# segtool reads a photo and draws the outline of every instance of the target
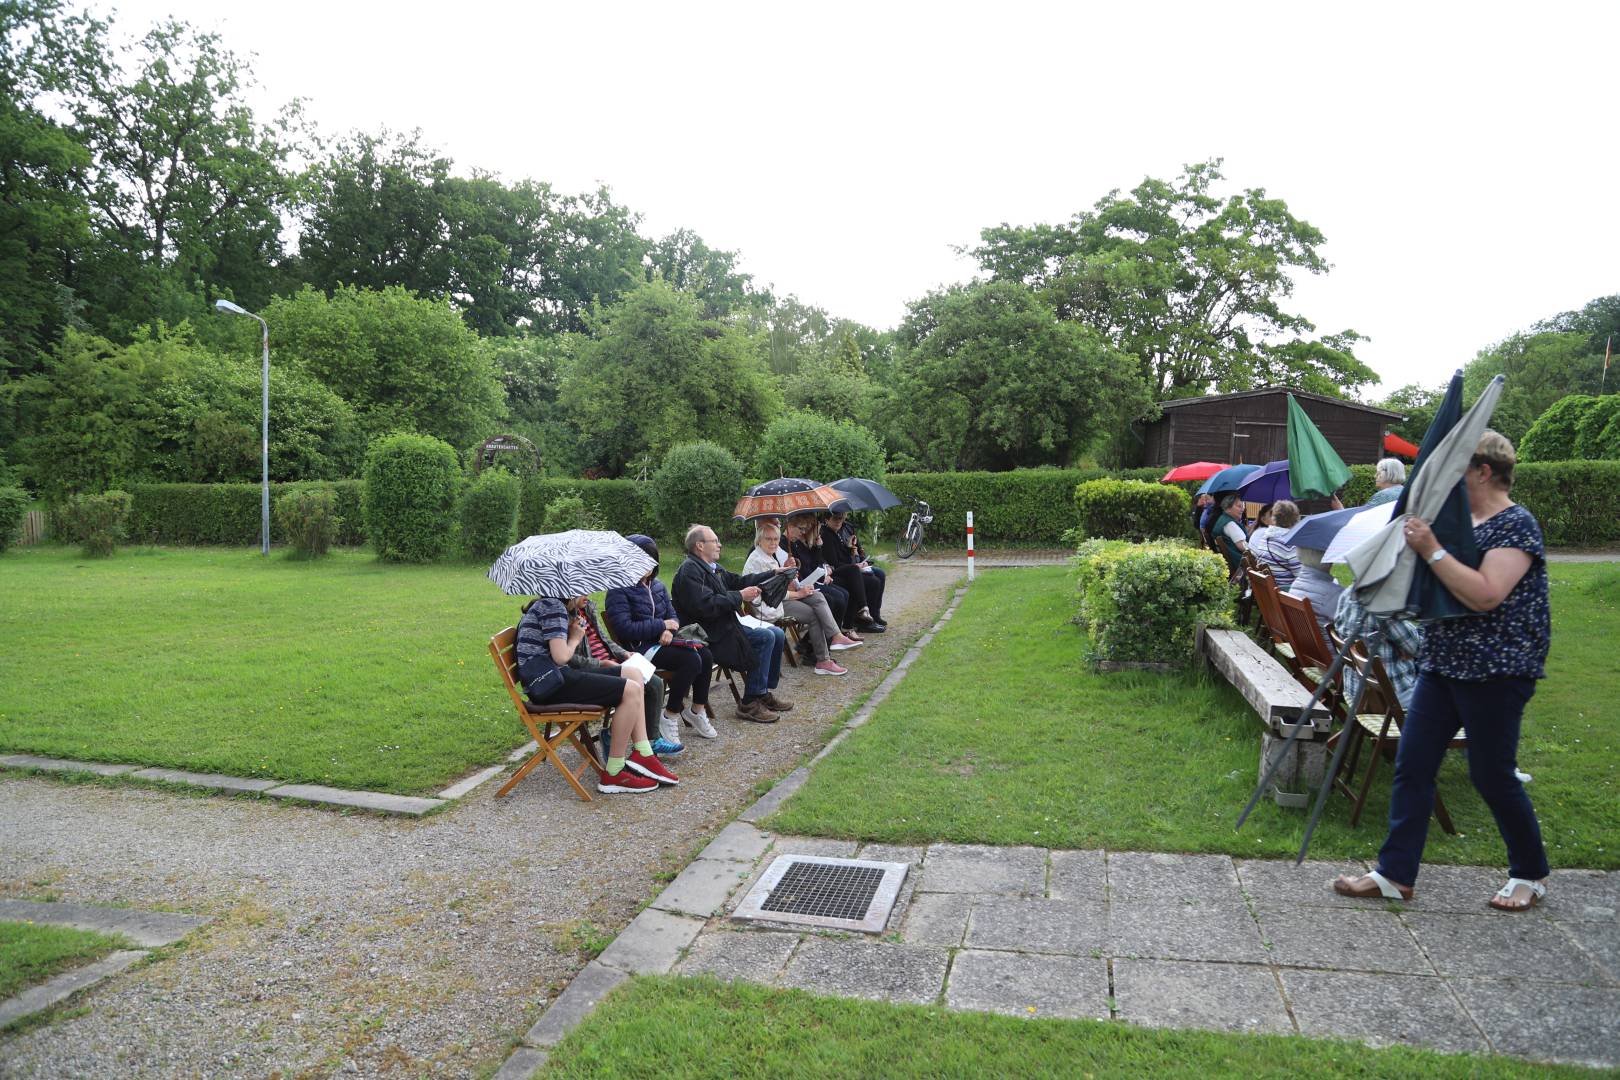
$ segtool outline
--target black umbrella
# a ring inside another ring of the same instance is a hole
[[[884,485],[870,479],[851,477],[832,482],[830,486],[844,494],[851,511],[884,510],[902,505],[902,500]]]

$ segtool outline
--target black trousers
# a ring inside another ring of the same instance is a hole
[[[868,609],[875,620],[878,616],[882,595],[883,583],[876,576],[863,573],[860,568],[852,564],[846,564],[830,571],[834,582],[846,591],[849,597],[847,620],[840,625],[852,625],[860,619],[862,609]],[[874,588],[876,593],[876,601],[872,600]]]
[[[682,710],[689,690],[694,704],[707,706],[714,658],[707,647],[693,648],[671,644],[659,647],[652,661],[657,668],[668,672],[668,700],[665,710],[675,712]]]

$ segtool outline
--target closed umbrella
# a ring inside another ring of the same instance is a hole
[[[1289,470],[1294,497],[1301,498],[1330,496],[1350,479],[1351,471],[1291,394],[1288,398],[1287,438]]]
[[[1174,467],[1161,478],[1161,483],[1169,483],[1207,480],[1228,467],[1224,464],[1200,461]]]
[[[1238,464],[1226,468],[1215,474],[1200,487],[1197,494],[1235,492],[1244,480],[1254,473],[1260,470],[1261,466],[1254,464]]]
[[[884,510],[901,505],[902,500],[889,489],[874,480],[854,477],[833,481],[829,486],[844,494],[850,511]]]
[[[1407,515],[1414,515],[1430,523],[1448,554],[1476,569],[1481,559],[1472,537],[1472,522],[1461,480],[1500,397],[1504,379],[1499,375],[1492,379],[1471,409],[1453,422],[1462,395],[1462,372],[1457,372],[1426,437],[1411,475],[1395,507],[1392,520],[1381,530],[1348,553],[1345,560],[1354,574],[1357,599],[1371,612],[1382,615],[1402,614],[1426,620],[1467,614],[1467,610],[1443,587],[1405,542],[1402,526]]]
[[[1292,498],[1289,473],[1289,463],[1286,459],[1267,463],[1258,471],[1247,477],[1237,490],[1244,502],[1262,505],[1273,503],[1279,500]]]
[[[843,509],[849,507],[844,493],[828,485],[804,478],[779,478],[764,482],[750,489],[734,508],[734,520],[751,520],[763,517],[784,517],[795,514]]]
[[[643,549],[613,531],[573,530],[565,532],[532,536],[508,548],[493,564],[487,576],[509,595],[527,595],[564,599],[636,584],[658,565]]]

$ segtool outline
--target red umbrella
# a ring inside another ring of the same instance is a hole
[[[1164,483],[1169,483],[1183,481],[1200,481],[1207,480],[1229,466],[1223,464],[1201,461],[1170,469],[1160,480]]]
[[[1383,440],[1383,448],[1387,452],[1411,459],[1415,459],[1420,449],[1415,445],[1393,433],[1385,433]]]

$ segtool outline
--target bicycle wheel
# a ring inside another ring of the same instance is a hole
[[[897,539],[896,550],[899,558],[906,559],[912,556],[920,545],[920,528],[914,519],[906,527]]]

